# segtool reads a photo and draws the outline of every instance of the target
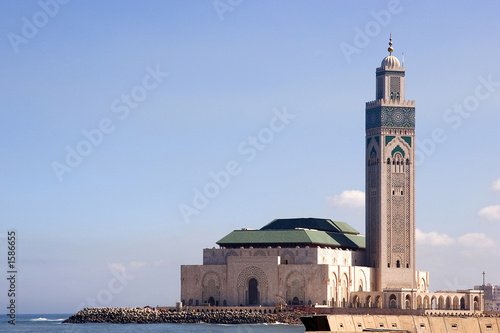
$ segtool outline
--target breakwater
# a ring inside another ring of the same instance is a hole
[[[85,308],[62,322],[65,323],[114,323],[119,324],[136,323],[140,324],[159,323],[194,323],[235,324],[281,323],[301,325],[300,316],[300,312],[288,311],[284,311],[277,313],[263,313],[255,311],[208,311],[204,312],[182,311],[162,311],[157,309],[145,308],[111,308]]]

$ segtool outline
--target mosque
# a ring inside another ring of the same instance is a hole
[[[366,132],[365,237],[347,223],[320,218],[275,219],[258,230],[246,229],[232,231],[216,243],[220,248],[203,249],[203,265],[181,265],[181,298],[184,305],[247,306],[273,306],[279,296],[290,305],[318,305],[330,307],[347,307],[421,309],[443,312],[471,312],[483,310],[483,303],[480,291],[472,290],[429,292],[429,272],[416,271],[415,254],[415,101],[405,100],[405,67],[394,55],[390,38],[388,53],[376,70],[376,99],[366,103]]]

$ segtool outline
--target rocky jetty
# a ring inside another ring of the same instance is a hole
[[[287,311],[276,313],[266,313],[243,311],[209,311],[205,312],[183,311],[162,311],[149,308],[85,308],[62,322],[65,323],[114,323],[118,324],[135,323],[141,324],[158,323],[194,323],[235,324],[278,323],[294,324],[301,325],[300,313],[291,311]]]

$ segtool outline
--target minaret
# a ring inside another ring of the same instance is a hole
[[[405,68],[400,66],[399,60],[393,55],[392,38],[389,39],[389,55],[383,59],[380,67],[376,69],[376,100],[366,103],[366,217],[367,265],[375,269],[371,287],[373,291],[382,291],[388,289],[415,289],[415,283],[415,101],[405,101]]]

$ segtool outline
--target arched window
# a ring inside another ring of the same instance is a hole
[[[397,151],[393,156],[393,163],[392,172],[399,173],[404,172],[404,161],[403,156],[400,151]],[[400,147],[398,145],[398,147],[396,149]]]

